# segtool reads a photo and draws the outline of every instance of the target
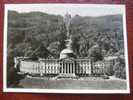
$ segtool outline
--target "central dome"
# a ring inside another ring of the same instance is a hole
[[[65,49],[63,49],[60,54],[60,59],[71,58],[76,58],[76,57],[73,52],[74,51],[68,48]]]
[[[73,53],[73,50],[66,48],[67,49],[63,49],[61,52],[61,54]]]

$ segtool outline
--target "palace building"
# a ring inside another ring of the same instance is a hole
[[[82,76],[87,76],[104,75],[111,72],[113,69],[113,61],[104,61],[92,62],[91,59],[59,59],[40,59],[37,61],[33,61],[29,59],[25,59],[21,57],[17,58],[15,58],[16,62],[20,62],[19,63],[15,63],[15,67],[19,66],[18,67],[17,69],[19,69],[18,71],[24,74],[27,74],[32,76],[47,77],[51,77],[49,76],[56,77],[65,77],[65,78],[69,77],[74,78]]]

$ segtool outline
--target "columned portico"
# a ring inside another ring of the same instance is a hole
[[[63,74],[75,74],[75,63],[71,62],[63,63],[62,61],[60,64],[60,73]]]

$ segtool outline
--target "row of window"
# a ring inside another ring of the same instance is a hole
[[[43,74],[41,73],[46,74],[52,74],[67,73],[72,73],[87,74],[91,74],[92,72],[95,73],[105,73],[103,72],[107,71],[107,66],[109,66],[109,63],[105,62],[107,63],[102,62],[104,63],[99,62],[101,63],[95,63],[91,64],[89,60],[89,63],[87,60],[85,63],[85,61],[81,63],[80,62],[76,63],[69,63],[57,62],[51,63],[53,62],[47,63],[49,62],[35,62],[25,61],[21,61],[20,64],[20,71],[27,73],[39,74],[39,73]]]

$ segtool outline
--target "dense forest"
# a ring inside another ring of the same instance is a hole
[[[19,13],[15,11],[8,11],[8,56],[12,56],[14,57],[19,56],[48,58],[59,58],[60,51],[64,49],[65,47],[65,41],[67,37],[66,34],[66,28],[65,23],[63,19],[63,16],[59,15],[55,15],[39,12]],[[94,17],[86,16],[75,15],[72,19],[71,21],[70,28],[70,33],[72,36],[72,47],[76,55],[81,58],[86,57],[94,57],[98,58],[95,60],[102,60],[103,56],[114,55],[123,55],[124,42],[123,41],[123,33],[122,16],[120,15],[111,15]]]

